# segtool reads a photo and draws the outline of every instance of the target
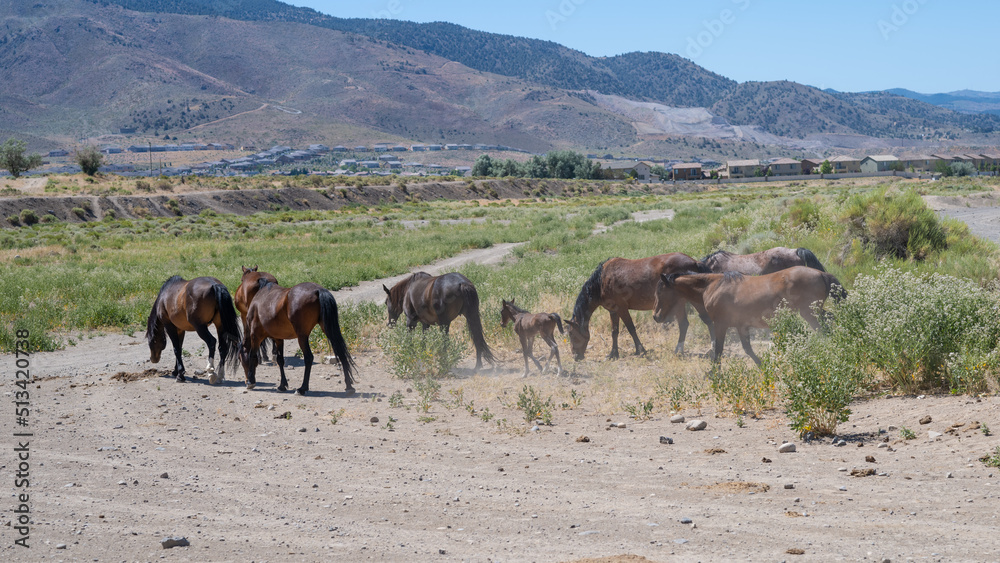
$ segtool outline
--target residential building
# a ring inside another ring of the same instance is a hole
[[[674,180],[686,181],[691,180],[699,180],[703,179],[703,165],[700,163],[680,163],[672,166],[671,170]]]
[[[854,157],[840,155],[829,159],[833,168],[833,173],[837,174],[854,173],[861,173],[861,160]]]
[[[788,158],[781,158],[771,162],[769,169],[772,176],[796,176],[802,174],[802,164],[800,161]]]
[[[890,171],[901,162],[897,157],[890,155],[872,155],[864,158],[861,162],[860,167],[862,172],[867,174]]]
[[[601,169],[607,179],[624,179],[633,175],[641,182],[648,182],[651,178],[651,166],[648,162],[638,161],[620,161],[622,162],[604,163],[601,164]]]
[[[727,177],[731,179],[737,179],[758,176],[762,169],[760,161],[756,160],[738,160],[727,162]]]
[[[821,166],[825,159],[811,158],[807,159],[803,159],[801,162],[801,174],[811,174],[818,173]]]
[[[919,172],[934,172],[939,163],[942,162],[939,158],[929,155],[918,155],[916,156],[910,157],[902,161],[906,170],[913,170]]]

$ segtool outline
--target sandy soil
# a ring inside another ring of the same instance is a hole
[[[13,487],[17,463],[10,440],[0,461],[9,488],[0,558],[6,561],[76,560],[179,561],[572,561],[590,558],[601,561],[997,561],[1000,471],[978,461],[1000,444],[983,426],[1000,431],[1000,399],[941,396],[881,398],[855,404],[839,447],[830,439],[800,442],[779,411],[739,424],[707,402],[680,414],[708,422],[705,431],[687,431],[661,409],[648,420],[631,419],[601,397],[601,386],[663,368],[656,360],[630,357],[613,364],[599,358],[607,343],[596,343],[590,359],[575,364],[562,344],[568,376],[532,376],[527,382],[542,389],[577,390],[585,397],[579,405],[555,409],[552,426],[526,424],[514,403],[523,383],[519,353],[499,349],[503,364],[495,371],[471,375],[471,358],[448,380],[427,414],[420,411],[416,387],[393,377],[378,350],[357,350],[361,377],[357,395],[345,396],[340,371],[331,365],[314,365],[311,396],[276,392],[277,371],[273,364],[260,369],[257,389],[246,391],[239,372],[217,387],[200,377],[180,385],[151,363],[142,336],[105,335],[86,338],[65,350],[34,356],[28,427],[17,427],[12,408],[1,409],[4,432],[30,431],[30,487],[24,491]],[[32,521],[28,550],[14,544],[14,492],[29,492]],[[205,360],[193,335],[187,341],[189,374]],[[185,536],[191,546],[162,549],[162,538]],[[302,361],[288,358],[291,385],[301,378]],[[5,376],[0,391],[11,402],[18,388]],[[797,444],[795,453],[777,452],[785,440]],[[404,406],[390,406],[389,397],[399,390]],[[489,404],[495,419],[483,421],[483,404]],[[912,429],[917,438],[903,441],[900,428]]]

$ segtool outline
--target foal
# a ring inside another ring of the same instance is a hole
[[[502,300],[501,319],[501,325],[505,328],[510,321],[514,321],[514,331],[519,337],[524,358],[525,368],[522,377],[526,377],[529,372],[529,358],[533,361],[542,373],[546,372],[554,355],[557,362],[557,376],[561,375],[561,363],[557,344],[553,336],[554,329],[558,327],[560,334],[565,333],[560,316],[554,313],[541,313],[533,314],[516,306],[513,299],[510,301]],[[544,369],[532,353],[533,342],[536,335],[541,335],[542,339],[551,349]]]

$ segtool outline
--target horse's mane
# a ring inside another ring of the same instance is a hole
[[[744,275],[742,273],[735,271],[729,271],[723,273],[723,277],[722,279],[723,283],[736,283],[740,282],[744,279]]]
[[[404,296],[410,284],[419,277],[430,277],[430,275],[425,272],[417,272],[396,283],[389,291],[389,295],[390,303],[398,306],[402,306]]]
[[[719,249],[711,253],[703,258],[700,262],[706,262],[710,259],[719,256],[731,256],[734,254],[723,249]]]
[[[266,277],[259,277],[257,280],[257,285],[258,291],[262,289],[271,285],[277,286],[278,285],[276,281],[272,279],[264,278]]]
[[[580,321],[589,319],[590,313],[588,305],[594,301],[602,298],[601,290],[603,271],[603,267],[610,258],[599,264],[588,280],[584,284],[578,297],[575,304],[572,317]]]
[[[160,329],[160,321],[158,313],[158,306],[164,292],[167,287],[179,281],[184,281],[182,277],[178,275],[174,275],[165,281],[161,287],[155,300],[149,316],[147,320],[147,328],[146,337],[147,343],[151,343]]]
[[[529,313],[529,311],[518,306],[512,301],[506,301],[505,299],[504,304],[505,307],[510,307],[514,312],[518,314],[522,314]]]

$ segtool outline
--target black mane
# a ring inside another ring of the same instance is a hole
[[[184,281],[182,277],[178,275],[174,275],[164,282],[159,291],[153,305],[147,321],[146,341],[151,344],[161,330],[161,328],[158,311],[158,306],[164,292],[167,287],[179,281]]]
[[[592,309],[587,306],[594,301],[599,301],[602,297],[601,290],[603,269],[604,265],[610,258],[599,264],[588,280],[584,284],[574,306],[572,318],[580,322],[588,321],[591,315]]]
[[[723,283],[734,283],[742,281],[744,279],[744,275],[742,273],[735,271],[728,271],[723,273]]]

